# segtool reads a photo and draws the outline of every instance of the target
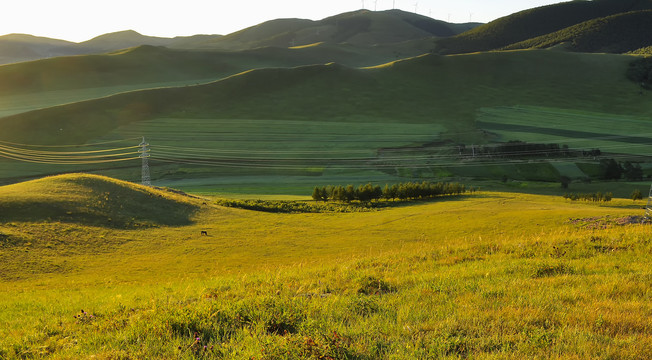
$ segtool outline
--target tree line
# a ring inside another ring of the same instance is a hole
[[[564,199],[568,199],[572,201],[581,201],[602,202],[608,202],[612,200],[613,196],[612,192],[604,193],[598,192],[596,193],[567,193],[563,195]]]
[[[457,149],[460,155],[466,156],[500,158],[543,158],[576,157],[580,156],[587,157],[596,157],[602,154],[600,149],[583,150],[571,149],[566,144],[562,145],[554,143],[529,143],[518,140],[512,140],[505,143],[491,145],[473,146],[469,148],[465,145],[458,145]]]
[[[461,195],[468,191],[465,185],[457,183],[446,183],[440,182],[434,183],[425,181],[420,183],[416,182],[410,182],[391,185],[387,184],[382,188],[378,185],[367,184],[358,186],[351,185],[343,186],[339,185],[335,186],[330,185],[321,187],[317,186],[313,189],[312,198],[316,201],[340,201],[345,202],[358,201],[362,202],[377,201],[381,199],[390,200],[411,200],[424,199],[445,196]]]

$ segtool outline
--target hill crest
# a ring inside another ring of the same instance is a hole
[[[48,177],[0,187],[0,215],[3,222],[33,222],[54,221],[112,228],[129,228],[157,226],[163,225],[174,226],[186,225],[192,223],[192,216],[199,210],[200,200],[187,196],[98,175],[80,174],[67,174]]]
[[[301,19],[280,19],[268,21],[225,36],[212,42],[210,46],[220,49],[245,49],[269,46],[288,47],[318,43],[346,43],[365,46],[396,43],[432,37],[445,37],[452,36],[475,26],[477,24],[452,24],[420,15],[397,10],[378,11],[358,10],[340,14],[316,21]]]

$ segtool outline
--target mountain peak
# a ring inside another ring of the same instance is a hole
[[[98,52],[103,52],[143,45],[165,46],[171,43],[174,40],[170,38],[152,37],[143,35],[133,30],[124,30],[98,36],[90,40],[80,43],[80,44]]]

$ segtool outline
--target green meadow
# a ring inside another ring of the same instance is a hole
[[[275,214],[220,207],[210,198],[198,198],[94,176],[68,175],[0,187],[0,208],[4,219],[0,226],[0,358],[105,359],[153,358],[172,359],[359,359],[468,358],[491,359],[544,358],[608,359],[613,358],[646,359],[652,348],[651,308],[650,226],[640,224],[643,203],[619,198],[603,204],[571,202],[560,197],[494,192],[478,192],[447,199],[393,204],[387,208],[364,212]]]

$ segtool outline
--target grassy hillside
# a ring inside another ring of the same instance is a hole
[[[374,212],[333,214],[270,214],[205,205],[194,215],[194,224],[124,230],[58,222],[0,221],[0,277],[0,331],[0,355],[5,358],[204,358],[208,359],[375,358],[415,359],[432,356],[440,358],[565,358],[590,359],[608,357],[644,360],[652,347],[649,299],[650,228],[627,217],[643,214],[640,205],[627,200],[615,200],[607,206],[568,202],[560,198],[502,193],[480,193],[448,201],[426,202]],[[91,186],[104,187],[101,180]]]
[[[124,228],[143,226],[174,225],[186,225],[190,223],[192,214],[198,210],[200,201],[194,198],[181,196],[170,192],[158,190],[104,177],[93,175],[69,174],[0,187],[0,216],[3,222],[25,221],[44,222],[65,222],[97,226]]]
[[[652,9],[652,0],[600,0],[598,1],[571,1],[527,10],[498,19],[490,23],[478,27],[452,38],[440,39],[436,41],[435,51],[444,54],[466,53],[499,49],[509,45],[558,31],[587,21],[630,11]]]
[[[149,46],[142,46],[110,54],[64,57],[0,66],[0,95],[10,95],[68,89],[107,87],[120,85],[157,83],[173,81],[212,78],[217,78],[241,69],[233,65],[227,59],[222,60],[220,54],[201,52],[184,52]]]
[[[648,35],[652,30],[652,10],[625,13],[588,21],[553,33],[531,39],[508,46],[504,49],[547,48],[565,43],[564,48],[574,51],[597,53],[625,53],[651,46],[652,42]]]
[[[484,107],[511,105],[533,105],[645,116],[650,113],[650,103],[636,93],[638,87],[624,76],[631,57],[618,56],[570,54],[542,51],[494,53],[446,57],[430,55],[373,68],[357,70],[333,64],[301,67],[290,69],[262,69],[248,72],[206,85],[132,92],[96,100],[51,108],[3,118],[4,140],[37,143],[81,143],[104,134],[120,125],[159,117],[267,119],[306,119],[330,121],[340,119],[381,117],[392,122],[411,123],[434,123],[443,125],[450,131],[459,133],[456,138],[471,138],[476,110]],[[67,129],[59,136],[53,136],[55,127]]]
[[[142,88],[151,87],[176,81],[199,82],[205,79],[217,79],[255,68],[270,67],[288,67],[336,62],[350,66],[371,66],[400,58],[424,54],[429,43],[415,41],[390,47],[369,47],[345,45],[332,45],[319,43],[309,46],[290,48],[277,48],[269,47],[235,52],[221,51],[201,51],[175,50],[162,47],[141,46],[107,54],[64,57],[0,66],[0,97],[52,91],[138,85]]]

